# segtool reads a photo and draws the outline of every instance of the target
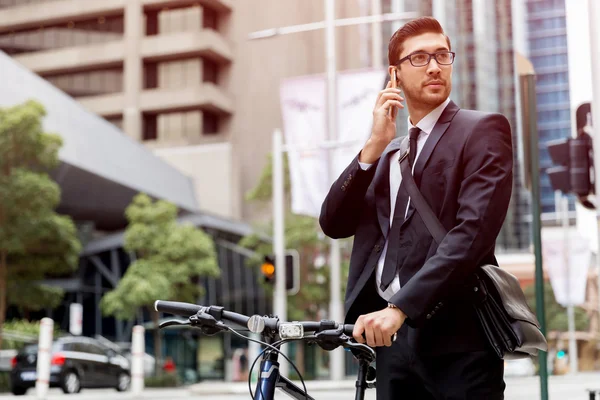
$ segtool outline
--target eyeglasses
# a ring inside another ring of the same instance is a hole
[[[399,65],[408,59],[413,67],[420,67],[428,65],[432,57],[434,57],[437,63],[441,65],[451,65],[454,61],[455,57],[455,53],[450,51],[440,51],[435,53],[417,52],[409,55],[399,60],[398,65]]]

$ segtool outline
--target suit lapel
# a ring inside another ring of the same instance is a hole
[[[382,232],[385,238],[389,230],[390,204],[390,186],[389,182],[390,164],[390,158],[392,154],[400,148],[401,138],[394,138],[383,152],[374,177],[375,199],[378,220]]]
[[[460,108],[453,102],[451,100],[444,110],[426,141],[424,146],[416,162],[413,174],[416,184],[419,185],[423,170],[442,136],[449,126],[453,118]]]
[[[448,128],[453,118],[459,110],[459,107],[453,102],[451,100],[444,110],[426,141],[424,146],[419,155],[413,172],[414,179],[417,186],[420,186],[422,173],[426,165],[439,141]],[[404,222],[405,223],[409,221],[415,210],[415,209],[411,204]]]

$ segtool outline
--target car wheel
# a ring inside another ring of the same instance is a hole
[[[11,390],[12,394],[16,396],[25,395],[27,388],[19,387],[13,387]]]
[[[122,392],[128,390],[130,383],[131,380],[129,374],[125,373],[126,372],[121,372],[118,376],[117,384],[116,389],[117,391]]]
[[[73,371],[69,371],[63,375],[61,383],[61,388],[65,394],[71,394],[78,393],[81,389],[80,379],[77,374]]]

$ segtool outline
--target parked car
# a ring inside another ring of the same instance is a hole
[[[113,350],[104,346],[97,340],[86,337],[63,337],[55,340],[51,348],[50,387],[59,387],[67,394],[79,392],[83,388],[108,388],[113,387],[120,392],[128,389],[130,384],[130,365],[127,359]],[[24,395],[28,388],[34,387],[37,377],[36,369],[37,365],[38,345],[32,344],[24,347],[12,360],[12,368],[10,376],[11,384],[11,390],[14,395]]]

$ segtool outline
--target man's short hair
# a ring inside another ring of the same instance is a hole
[[[412,37],[427,33],[436,33],[443,34],[446,38],[449,50],[451,50],[451,45],[449,37],[445,33],[440,23],[434,18],[429,16],[425,16],[410,21],[396,31],[392,36],[389,42],[388,49],[388,55],[389,65],[396,65],[403,50],[403,45],[406,40]]]

